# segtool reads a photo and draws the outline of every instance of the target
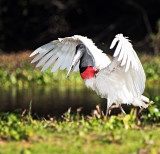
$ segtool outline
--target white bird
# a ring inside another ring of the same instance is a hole
[[[110,49],[116,46],[112,62],[109,58],[102,50],[98,49],[92,41],[86,37],[78,35],[75,35],[71,37],[60,38],[42,46],[35,50],[30,56],[31,57],[37,54],[31,63],[33,63],[40,60],[36,66],[36,67],[43,66],[42,71],[46,70],[53,62],[54,65],[51,72],[55,72],[59,67],[61,71],[62,70],[67,69],[68,71],[66,78],[70,75],[72,71],[80,71],[80,74],[86,86],[94,91],[103,98],[107,98],[107,104],[106,115],[108,115],[108,111],[112,104],[119,105],[121,111],[125,113],[120,104],[132,104],[132,105],[146,108],[149,106],[145,103],[149,103],[149,99],[142,95],[144,91],[146,77],[141,63],[128,38],[123,36],[123,34],[117,34],[113,40],[111,44]]]

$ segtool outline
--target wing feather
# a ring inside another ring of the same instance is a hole
[[[56,51],[52,51],[50,52],[46,55],[45,55],[43,59],[42,58],[36,66],[37,67],[39,67],[45,63],[49,58],[55,54],[56,54]],[[40,54],[39,53],[39,55],[40,55]]]
[[[47,62],[46,64],[45,62],[45,64],[41,70],[41,72],[45,71],[56,59],[58,57],[54,56],[56,57],[51,57]]]
[[[127,60],[126,65],[125,72],[127,72],[130,66],[130,62],[131,62],[130,56],[127,56]]]
[[[123,37],[123,34],[118,34],[113,41],[113,43],[111,43],[111,47],[109,48],[113,48],[117,41],[118,43],[118,44],[115,51],[116,53],[117,51],[118,55],[117,54],[113,57],[118,57],[119,60],[121,60],[121,66],[125,66],[125,70],[123,67],[123,71],[126,72],[130,70],[132,70],[132,75],[135,80],[134,81],[139,88],[137,89],[141,89],[140,92],[141,94],[144,90],[146,77],[145,78],[145,74],[143,68],[140,61],[129,40],[125,37]],[[119,45],[120,43],[121,49],[120,51]],[[121,54],[123,54],[123,58],[122,56]]]
[[[126,64],[127,58],[127,54],[124,54],[123,57],[121,64],[121,66],[124,66]]]
[[[53,67],[51,72],[55,72],[62,64],[64,61],[66,54],[64,53],[60,56],[59,57],[56,62],[54,66]]]
[[[64,62],[60,68],[62,70],[63,70],[68,67],[70,61],[70,57],[74,51],[76,49],[71,45],[69,49],[68,48],[69,51],[65,57]]]
[[[36,49],[30,56],[31,57],[37,54],[38,53],[47,52],[54,48],[55,46],[53,42],[49,42],[51,43],[48,43]]]
[[[124,56],[125,52],[125,51],[122,47],[120,54],[118,58],[118,61],[121,61]]]
[[[120,53],[122,46],[122,42],[119,42],[113,56],[115,57]]]
[[[36,62],[37,61],[41,58],[47,53],[44,52],[40,54],[35,57],[31,62],[32,63]]]
[[[55,72],[59,67],[61,67],[64,62],[65,59],[67,54],[69,53],[69,50],[70,46],[68,46],[68,42],[65,42],[61,49],[61,54],[53,67],[51,71],[51,72]]]
[[[54,64],[54,65],[52,69],[52,72],[56,71],[59,67],[62,69],[64,69],[71,66],[68,65],[71,64],[71,61],[75,51],[76,47],[80,41],[81,40],[77,40],[73,35],[73,37],[69,37],[61,39],[61,38],[58,39],[40,47],[33,52],[30,56],[30,57],[35,55],[38,54],[32,61],[32,63],[37,61],[40,60],[36,66],[36,67],[40,67],[40,66],[44,65],[41,71],[43,71],[47,69],[53,62]],[[71,52],[70,50],[71,48]],[[66,59],[67,57],[67,61]]]
[[[37,67],[39,67],[43,65],[42,71],[46,70],[53,62],[54,64],[54,65],[52,69],[52,72],[56,71],[59,67],[62,70],[66,68],[67,68],[68,71],[70,67],[75,53],[76,47],[79,44],[84,44],[87,48],[87,52],[92,56],[94,63],[94,67],[97,68],[97,67],[102,68],[106,67],[110,62],[110,60],[103,52],[102,54],[102,50],[98,49],[95,45],[92,40],[91,40],[86,37],[78,35],[75,35],[71,37],[61,38],[58,39],[40,47],[33,52],[30,56],[30,57],[35,55],[38,54],[32,61],[33,62],[40,60],[36,66]],[[78,63],[74,70],[74,71],[78,71],[79,69],[79,63]]]
[[[108,97],[106,98],[110,100],[110,105],[113,103],[136,104],[137,106],[141,106],[145,107],[145,104],[139,99],[141,96],[144,90],[146,77],[143,68],[139,59],[131,44],[128,39],[121,34],[118,34],[112,42],[110,48],[113,48],[118,42],[116,49],[115,48],[114,58],[109,65],[105,68],[99,71],[97,75],[96,82],[97,80],[96,84],[99,94],[103,97]]]

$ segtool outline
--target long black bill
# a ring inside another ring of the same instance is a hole
[[[74,56],[72,62],[72,63],[68,72],[66,78],[68,78],[76,66],[80,59],[82,55],[80,50],[78,51],[77,52]]]

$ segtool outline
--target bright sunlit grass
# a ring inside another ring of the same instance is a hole
[[[139,151],[144,150],[158,152],[160,149],[159,147],[160,143],[160,128],[158,127],[160,124],[160,110],[159,105],[160,101],[160,97],[156,97],[156,103],[149,106],[148,110],[143,111],[139,114],[137,116],[133,110],[131,110],[130,114],[124,115],[122,114],[118,116],[112,116],[108,119],[104,116],[102,111],[97,107],[93,115],[85,116],[81,115],[78,109],[76,114],[73,114],[70,109],[63,115],[61,119],[57,119],[50,117],[48,119],[42,118],[37,117],[35,118],[31,116],[31,105],[28,112],[26,111],[20,114],[12,113],[0,113],[0,151],[3,153],[13,153],[13,151],[19,153],[37,153],[41,151],[43,153],[78,153],[99,153],[106,153],[106,151],[112,153],[136,153]]]

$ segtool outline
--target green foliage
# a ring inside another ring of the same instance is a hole
[[[29,59],[28,60],[29,54],[25,55],[27,53],[23,53],[21,54],[13,55],[9,55],[1,59],[0,72],[0,85],[4,87],[5,86],[11,86],[15,85],[20,87],[32,85],[31,84],[43,85],[52,84],[60,84],[64,85],[64,84],[68,85],[79,84],[83,84],[83,80],[81,78],[79,74],[79,72],[75,72],[71,74],[71,75],[67,80],[66,78],[67,70],[62,71],[60,70],[55,71],[57,72],[51,73],[51,68],[50,68],[43,72],[41,72],[39,68],[33,68],[36,67],[30,64],[31,59]],[[160,57],[158,56],[144,55],[140,55],[140,58],[142,62],[146,75],[147,81],[151,81],[152,82],[156,81],[160,81]],[[7,64],[7,62],[9,58],[9,62]]]
[[[69,114],[66,113],[63,121],[59,120],[55,122],[51,121],[43,121],[33,120],[31,116],[29,114],[25,116],[19,114],[7,113],[1,113],[0,116],[0,138],[5,139],[15,139],[13,140],[27,139],[32,138],[36,131],[36,129],[43,130],[47,129],[51,131],[62,133],[66,133],[71,135],[75,135],[78,134],[78,137],[82,137],[91,132],[94,133],[99,133],[117,130],[121,128],[129,129],[135,126],[135,116],[132,115],[132,112],[130,115],[126,115],[122,118],[115,116],[110,116],[112,117],[108,120],[100,119],[95,119],[95,118],[88,120],[83,116],[82,116],[78,118],[77,116]]]
[[[62,119],[56,119],[51,117],[47,120],[44,118],[33,119],[31,115],[31,103],[27,114],[25,110],[22,114],[8,113],[0,113],[0,150],[2,153],[4,152],[19,151],[19,153],[36,153],[41,151],[43,153],[65,153],[67,150],[67,153],[73,153],[77,152],[82,153],[86,152],[89,153],[105,153],[107,149],[108,153],[116,153],[118,148],[120,153],[134,153],[139,151],[143,148],[148,148],[153,151],[157,152],[159,148],[159,137],[157,133],[160,129],[156,127],[160,122],[160,109],[159,107],[160,97],[157,95],[155,104],[151,104],[146,111],[141,113],[143,118],[134,115],[134,110],[131,110],[130,114],[123,115],[117,116],[111,116],[110,118],[106,118],[103,114],[99,113],[99,116],[91,115],[93,116],[84,116],[79,113],[73,115],[70,108],[62,117]],[[142,124],[137,126],[137,120],[141,120]],[[12,142],[12,140],[16,141],[18,142]],[[5,145],[1,145],[4,142]],[[149,125],[152,124],[152,127]]]
[[[31,138],[35,135],[36,135],[37,129],[43,131],[47,130],[57,134],[57,132],[61,134],[62,133],[68,134],[71,135],[79,135],[76,137],[80,138],[83,137],[88,134],[96,134],[100,136],[101,136],[102,133],[109,134],[109,138],[107,140],[111,141],[116,141],[115,137],[118,132],[119,134],[118,130],[123,129],[133,129],[137,128],[137,118],[134,114],[133,108],[130,113],[131,114],[123,114],[119,116],[111,116],[109,119],[104,116],[94,116],[96,115],[88,116],[84,117],[84,116],[79,114],[78,112],[75,116],[75,114],[71,114],[71,109],[68,110],[62,117],[62,119],[57,120],[53,118],[49,119],[51,120],[41,119],[41,121],[38,117],[38,120],[33,119],[31,115],[31,102],[28,113],[26,115],[26,111],[21,114],[7,113],[0,113],[0,138],[5,139],[10,139],[19,140],[23,139],[27,140]],[[160,98],[158,95],[156,98],[156,102],[155,104],[151,104],[148,108],[148,110],[145,110],[142,114],[143,118],[140,117],[139,120],[141,120],[143,126],[148,126],[146,125],[160,122],[160,108],[159,101],[160,103]],[[112,135],[112,139],[110,138]]]
[[[160,64],[157,65],[157,64],[153,62],[154,63],[149,64],[151,63],[146,63],[143,65],[145,72],[147,80],[152,81],[158,81],[160,78],[159,79],[160,75]]]
[[[154,104],[150,104],[150,107],[149,105],[148,110],[144,111],[143,115],[144,117],[144,123],[148,123],[152,124],[156,122],[160,122],[160,96],[157,96],[155,99],[155,103]]]
[[[81,79],[78,72],[74,73],[67,79],[66,78],[67,71],[65,69],[63,72],[59,70],[53,73],[51,73],[51,68],[46,70],[45,72],[41,72],[40,69],[34,69],[29,63],[31,62],[27,62],[24,58],[23,67],[16,67],[10,66],[10,64],[7,65],[7,67],[1,66],[0,67],[0,85],[3,86],[10,86],[15,85],[20,87],[25,86],[27,87],[28,86],[32,84],[42,85],[47,84],[82,84],[83,81]]]
[[[140,58],[141,61],[146,75],[147,82],[156,82],[158,81],[159,83],[160,79],[160,56],[145,55],[141,55]]]
[[[33,132],[31,128],[26,124],[25,125],[25,120],[24,122],[22,116],[18,114],[6,113],[0,113],[0,137],[3,139],[13,139],[15,140],[26,139],[33,136]]]
[[[13,113],[0,113],[0,142],[8,142],[2,149],[0,143],[0,151],[8,152],[7,149],[12,149],[9,151],[14,151],[15,147],[19,150],[20,153],[35,153],[40,150],[43,154],[47,151],[51,153],[63,153],[67,152],[76,153],[74,152],[84,153],[84,149],[86,153],[104,153],[108,151],[115,154],[117,146],[120,149],[121,153],[125,151],[127,153],[137,153],[143,146],[157,152],[160,143],[157,133],[160,129],[155,126],[160,124],[160,96],[158,96],[154,99],[155,103],[149,105],[148,109],[143,110],[137,117],[132,109],[130,114],[116,116],[112,116],[108,119],[101,113],[96,112],[100,115],[84,116],[79,113],[73,114],[69,109],[62,117],[62,119],[51,118],[47,120],[44,118],[33,119],[31,109],[31,103],[28,113],[17,114]],[[30,62],[25,59],[21,59],[18,64],[14,65],[8,63],[0,66],[0,83],[2,87],[16,85],[20,87],[23,86],[28,86],[31,84],[36,84],[40,85],[45,84],[80,84],[83,82],[78,72],[71,74],[70,78],[66,80],[65,78],[67,71],[63,72],[59,70],[52,74],[49,69],[44,72],[39,72],[41,71],[28,63]],[[147,82],[159,81],[160,71],[160,57],[156,57],[144,55],[140,55],[146,74]],[[29,145],[29,147],[20,146],[18,145],[23,141],[28,144],[32,144],[35,146]],[[149,128],[151,124],[153,128]],[[12,142],[13,140],[17,142]]]

